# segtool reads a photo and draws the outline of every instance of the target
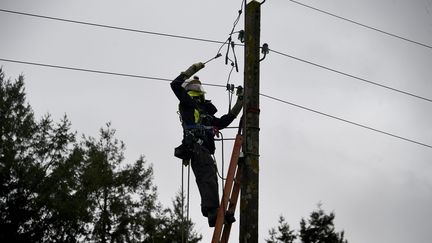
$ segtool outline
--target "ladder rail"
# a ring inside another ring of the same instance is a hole
[[[237,167],[237,170],[234,182],[234,184],[228,207],[227,212],[234,214],[236,209],[238,198],[240,191],[241,187],[242,167],[241,163],[239,163]],[[221,242],[223,243],[227,243],[230,235],[231,229],[232,224],[228,224],[224,226],[222,234]]]
[[[230,198],[233,190],[233,186],[235,185],[234,180],[236,173],[238,162],[240,156],[240,152],[242,144],[242,136],[239,134],[237,134],[234,145],[230,163],[227,175],[227,179],[225,185],[220,205],[218,210],[216,223],[212,239],[212,243],[220,243],[220,238],[224,224],[225,213],[230,202]],[[234,208],[235,210],[235,205]]]

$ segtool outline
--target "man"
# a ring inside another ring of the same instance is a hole
[[[242,93],[238,94],[238,98],[236,103],[228,113],[218,118],[214,116],[217,111],[216,107],[210,101],[205,99],[205,92],[198,77],[194,76],[192,80],[187,80],[204,67],[204,63],[195,63],[171,82],[171,87],[176,96],[180,100],[179,108],[183,129],[183,136],[182,145],[176,148],[175,155],[185,161],[190,159],[192,168],[196,178],[196,182],[201,196],[201,211],[203,215],[208,218],[209,227],[214,227],[216,222],[217,210],[219,206],[219,201],[217,175],[217,169],[214,161],[212,155],[215,151],[215,145],[214,140],[215,132],[226,127],[235,119],[242,109]]]

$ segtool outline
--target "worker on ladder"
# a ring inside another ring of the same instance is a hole
[[[197,75],[190,79],[195,73],[204,68],[205,64],[200,62],[192,65],[171,82],[171,87],[174,93],[179,100],[179,110],[182,122],[183,130],[183,137],[182,144],[175,149],[175,156],[181,158],[184,162],[189,160],[196,178],[197,185],[201,196],[201,211],[204,217],[208,218],[209,227],[214,227],[216,222],[217,212],[219,205],[219,200],[217,174],[217,170],[215,162],[212,157],[215,151],[214,137],[218,130],[225,128],[235,119],[242,109],[243,104],[242,102],[243,94],[238,92],[237,102],[229,112],[219,118],[215,117],[217,109],[210,101],[205,99],[205,92]]]

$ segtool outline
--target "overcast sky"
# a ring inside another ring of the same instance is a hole
[[[429,243],[432,238],[431,224],[432,212],[432,149],[369,130],[276,101],[261,96],[260,135],[260,242],[267,238],[270,227],[276,226],[279,215],[284,215],[292,228],[298,229],[301,218],[309,215],[320,201],[327,212],[335,211],[337,231],[344,230],[350,243],[409,243]],[[72,123],[72,129],[81,134],[97,136],[99,128],[111,120],[119,139],[125,141],[127,161],[135,161],[142,153],[153,166],[160,199],[165,206],[171,206],[171,201],[181,184],[181,162],[173,156],[173,148],[179,144],[182,133],[177,113],[177,101],[167,82],[48,68],[0,61],[6,76],[14,79],[20,74],[25,74],[27,98],[38,118],[49,112],[57,122],[66,113]],[[286,0],[268,0],[262,5],[261,42],[267,42],[271,49],[387,86],[432,99],[432,49],[395,38],[315,11]],[[194,62],[204,61],[216,55],[219,44],[107,29],[0,12],[0,58],[154,77],[172,79]],[[427,101],[375,86],[271,52],[261,64],[261,93],[432,146],[432,103]],[[0,0],[0,8],[10,10],[100,24],[222,41],[226,39],[239,10],[241,1],[226,0],[146,1],[81,0],[67,1],[42,0],[38,1]],[[424,44],[432,45],[432,0],[386,0],[376,1],[298,0],[303,3]],[[225,85],[230,68],[221,57],[198,73],[203,82]],[[212,233],[200,213],[198,192],[192,176],[191,181],[191,215],[198,231],[205,236],[203,242],[210,241]],[[219,109],[218,115],[223,115],[228,109],[227,94],[223,88],[206,86],[207,96]],[[236,86],[243,83],[243,48],[236,47],[241,72],[232,74],[231,80]],[[225,161],[229,160],[232,142],[225,142]],[[238,239],[238,222],[230,239]],[[233,137],[235,131],[224,131],[225,137]],[[219,145],[216,155],[220,166],[221,150]],[[237,29],[244,27],[243,14]]]

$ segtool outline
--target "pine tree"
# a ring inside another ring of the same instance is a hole
[[[124,158],[125,144],[115,137],[115,131],[109,124],[101,130],[99,138],[83,137],[80,142],[76,141],[76,133],[70,131],[71,124],[65,116],[59,123],[54,123],[49,115],[45,115],[40,121],[36,121],[30,105],[26,103],[23,76],[14,81],[6,80],[3,72],[0,68],[0,242],[153,242],[169,242],[178,241],[179,225],[185,225],[189,233],[189,242],[198,242],[202,237],[193,232],[193,223],[189,221],[179,221],[179,200],[176,196],[173,210],[164,208],[157,200],[157,189],[153,182],[153,168],[145,160],[143,156],[133,163],[125,163]]]
[[[279,219],[278,231],[277,232],[275,228],[270,229],[269,232],[270,238],[267,238],[266,241],[268,243],[293,243],[294,241],[297,237],[293,230],[291,230],[289,225],[285,222],[285,218],[282,216],[280,216]]]
[[[296,242],[305,243],[349,243],[344,237],[344,231],[339,232],[339,233],[335,231],[334,223],[335,213],[326,214],[319,203],[318,209],[312,212],[308,220],[301,219],[300,224],[300,229],[297,235],[294,230],[291,230],[289,225],[285,221],[285,219],[282,215],[279,219],[279,225],[277,229],[273,228],[269,229],[269,236],[266,240],[267,243],[292,243]]]
[[[347,243],[347,240],[344,240],[344,231],[339,233],[335,232],[334,222],[335,215],[333,212],[328,215],[326,214],[319,203],[318,209],[312,212],[308,220],[302,219],[300,223],[301,228],[300,231],[300,237],[303,243]]]
[[[165,222],[164,237],[164,242],[184,242],[197,243],[202,239],[202,235],[199,235],[194,229],[194,224],[191,220],[187,218],[187,205],[185,202],[184,194],[179,191],[176,196],[172,203],[173,204],[173,208],[166,209],[166,213],[167,217]]]
[[[0,69],[0,218],[0,242],[35,242],[44,240],[44,232],[50,231],[49,220],[54,214],[47,209],[44,181],[52,171],[53,166],[60,163],[69,153],[68,145],[74,140],[74,134],[69,132],[69,123],[66,117],[58,124],[54,125],[49,115],[44,116],[39,122],[35,120],[33,112],[29,104],[27,104],[24,89],[24,79],[22,75],[14,82],[5,79],[4,71]]]
[[[151,166],[147,167],[143,156],[133,164],[123,165],[125,145],[115,137],[115,130],[108,124],[106,128],[100,130],[100,136],[99,140],[92,138],[86,138],[81,147],[83,151],[83,165],[80,174],[80,182],[82,186],[80,193],[84,195],[88,198],[88,208],[93,214],[93,219],[86,225],[92,230],[87,239],[102,242],[153,242],[155,237],[157,237],[161,223],[159,218],[162,213],[162,209],[161,205],[157,203],[157,195],[156,188],[153,184],[153,170]]]

